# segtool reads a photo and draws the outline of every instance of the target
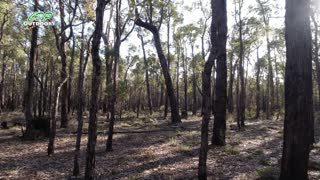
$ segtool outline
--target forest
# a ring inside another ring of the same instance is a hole
[[[32,180],[53,179],[85,180],[102,179],[139,179],[162,180],[176,179],[253,180],[320,180],[320,0],[187,0],[60,0],[54,1],[32,0],[0,0],[0,179],[28,179]]]

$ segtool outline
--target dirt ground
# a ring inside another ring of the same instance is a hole
[[[200,144],[200,131],[201,117],[191,116],[187,119],[183,119],[183,123],[178,127],[168,125],[169,120],[159,119],[156,113],[153,117],[125,118],[116,122],[114,141],[112,152],[105,152],[106,137],[105,130],[107,126],[104,116],[99,115],[99,131],[96,149],[96,171],[98,179],[184,179],[197,179],[198,152]],[[227,147],[210,147],[207,164],[209,179],[225,180],[230,179],[239,180],[273,178],[278,177],[282,145],[282,120],[246,120],[246,131],[237,131],[234,121],[229,116],[227,128]],[[76,135],[74,134],[76,126],[75,119],[71,124],[71,129],[58,129],[55,147],[55,155],[47,157],[47,140],[43,139],[32,141],[24,141],[20,140],[21,132],[21,126],[13,126],[14,121],[21,121],[24,116],[20,113],[1,113],[0,122],[5,121],[9,122],[10,129],[0,129],[0,179],[68,179],[72,173],[74,150]],[[316,119],[316,139],[317,143],[311,153],[311,160],[320,161],[320,145],[319,141],[320,133],[320,121]],[[82,137],[81,152],[81,176],[83,176],[87,138],[86,133]],[[316,170],[309,170],[310,179],[320,179],[320,172]],[[84,133],[88,125],[85,117]],[[212,127],[212,121],[209,128],[211,133]]]

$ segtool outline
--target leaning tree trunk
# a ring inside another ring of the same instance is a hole
[[[95,11],[96,13],[95,29],[93,34],[92,49],[91,53],[92,55],[93,70],[92,87],[91,91],[90,112],[89,120],[88,135],[88,139],[86,156],[85,179],[94,179],[95,177],[94,168],[95,170],[95,148],[97,136],[97,112],[99,107],[98,104],[98,97],[101,81],[101,61],[99,56],[100,42],[102,36],[103,20],[104,12],[106,4],[110,2],[110,1],[101,0],[97,0],[97,6]]]
[[[308,164],[310,149],[310,142],[313,125],[313,101],[312,97],[313,92],[312,81],[312,45],[310,25],[310,1],[292,0],[286,0],[285,30],[286,46],[286,54],[285,93],[285,109],[284,132],[283,151],[282,158],[280,180],[295,179],[299,179],[304,180],[308,179]]]
[[[162,48],[160,38],[159,31],[154,25],[144,22],[139,18],[135,21],[135,24],[141,27],[145,28],[151,32],[152,32],[154,39],[154,41],[157,52],[159,58],[165,81],[167,92],[167,94],[169,98],[171,109],[171,122],[174,123],[180,123],[181,121],[179,113],[179,110],[176,98],[174,92],[172,80],[169,71],[166,58],[165,57]]]

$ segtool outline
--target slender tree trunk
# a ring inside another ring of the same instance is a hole
[[[83,124],[83,117],[84,97],[83,91],[84,75],[84,49],[84,42],[81,42],[80,55],[79,69],[77,89],[78,102],[77,107],[77,119],[78,123],[77,130],[77,135],[75,149],[74,161],[73,174],[74,176],[78,176],[80,172],[79,164],[80,148],[81,143],[81,139]],[[84,37],[84,31],[85,25],[82,25],[82,29],[81,38],[82,40]]]
[[[2,64],[1,73],[0,88],[0,105],[1,113],[4,107],[4,83],[6,68],[6,64],[7,64],[5,60],[6,56],[6,54],[7,53],[3,52]]]
[[[110,2],[110,1],[101,0],[97,0],[96,14],[95,29],[93,35],[92,48],[91,55],[92,53],[93,72],[90,107],[89,125],[88,130],[88,139],[86,156],[85,179],[90,180],[95,178],[95,148],[97,136],[97,116],[96,116],[98,109],[98,97],[101,81],[101,61],[99,56],[100,42],[102,36],[103,20],[104,12],[106,4]]]
[[[168,70],[170,74],[170,66],[171,62],[170,51],[170,18],[171,18],[169,13],[168,16],[167,31],[167,58]],[[168,117],[167,116],[168,110],[168,106],[169,100],[168,93],[166,93],[165,104],[164,114],[164,118]],[[170,4],[170,0],[169,0],[168,4]],[[168,11],[170,11],[169,9]]]
[[[176,72],[176,77],[177,75],[176,80],[176,94],[178,107],[180,107],[179,104],[180,99],[179,88],[179,76],[180,72],[179,74],[180,59],[180,47],[178,47],[177,57]]]
[[[188,101],[187,88],[188,84],[187,79],[187,66],[186,59],[184,54],[184,50],[182,56],[183,69],[184,85],[184,111],[182,113],[183,117],[187,118],[188,116]]]
[[[75,47],[75,38],[73,35],[72,40],[72,45],[71,56],[71,60],[69,64],[69,72],[68,89],[68,113],[72,112],[71,111],[72,106],[73,107],[72,90],[72,84],[74,69]]]
[[[233,67],[233,55],[231,52],[230,57],[230,69],[229,67],[230,71],[229,81],[228,92],[228,105],[227,103],[228,111],[229,113],[233,113],[234,110],[233,91],[234,73],[235,74],[234,70],[236,66],[236,63]]]
[[[31,134],[33,130],[32,121],[33,116],[32,115],[33,100],[34,82],[34,64],[36,59],[37,47],[38,31],[38,27],[36,26],[32,28],[31,43],[29,61],[29,68],[27,76],[27,86],[25,94],[25,113],[24,111],[26,122],[26,132],[25,137],[32,136]],[[37,11],[38,1],[39,0],[34,0],[34,11]]]
[[[61,33],[60,42],[58,39],[58,46],[57,46],[59,54],[61,61],[61,68],[60,77],[62,82],[68,75],[67,72],[67,59],[65,51],[65,43],[67,39],[65,32],[65,28],[66,24],[64,20],[65,16],[64,6],[65,7],[63,0],[59,0],[59,8],[61,24]],[[67,109],[68,97],[67,99],[68,93],[68,84],[64,84],[61,90],[61,116],[61,128],[67,128],[68,126],[68,116]]]
[[[121,26],[120,21],[120,16],[121,0],[118,0],[114,3],[116,3],[116,27],[115,32],[116,38],[114,46],[114,55],[113,78],[112,95],[110,105],[110,114],[111,116],[109,126],[108,136],[106,146],[106,151],[112,151],[113,134],[114,128],[114,123],[116,119],[116,112],[115,108],[117,99],[117,95],[118,77],[118,65],[120,57],[121,34],[120,31],[121,31],[120,26]]]
[[[48,155],[49,156],[53,154],[54,154],[54,145],[56,133],[56,118],[58,110],[59,100],[59,96],[62,86],[67,82],[68,78],[67,76],[62,82],[56,85],[54,92],[54,101],[52,110],[51,115],[51,123],[49,139],[48,147],[47,151]]]
[[[239,68],[238,72],[240,81],[239,103],[237,109],[237,115],[238,127],[239,129],[244,128],[245,124],[244,122],[245,120],[245,103],[246,99],[245,96],[245,92],[244,65],[244,52],[243,35],[242,28],[243,30],[242,23],[241,10],[243,2],[243,0],[241,0],[238,5],[239,5],[239,10],[238,14],[239,20],[239,35],[240,49],[239,60],[240,58],[239,64]]]
[[[209,58],[205,64],[203,75],[202,87],[203,95],[203,113],[201,129],[201,142],[199,156],[199,160],[198,179],[202,180],[207,179],[206,164],[208,148],[208,126],[210,118],[210,110],[211,82],[211,75],[212,67],[217,56],[220,60],[225,59],[219,62],[219,70],[218,72],[219,76],[226,73],[226,53],[225,48],[227,28],[226,4],[226,0],[211,0],[212,15],[211,34],[211,39],[212,45],[210,53]],[[220,97],[224,96],[224,103],[220,104],[220,108],[224,104],[223,110],[218,107],[218,116],[223,114],[223,111],[226,112],[226,76],[222,77],[224,84],[220,82],[224,90],[218,92],[219,96],[219,103],[221,102]],[[222,114],[220,114],[220,109]]]
[[[257,120],[260,116],[260,103],[261,105],[260,98],[261,94],[260,93],[260,78],[261,64],[259,56],[259,48],[257,48],[257,57],[256,70],[257,68],[256,77],[256,113],[255,117]]]
[[[148,65],[146,57],[145,49],[145,45],[143,37],[143,35],[139,35],[140,41],[141,39],[141,44],[143,52],[144,63],[145,69],[146,86],[147,92],[147,98],[148,104],[150,115],[152,115],[153,110],[152,103],[151,94],[149,78]]]
[[[290,0],[286,0],[285,30],[286,46],[286,59],[285,88],[285,110],[284,131],[283,152],[282,156],[280,180],[295,179],[299,179],[304,180],[308,179],[308,164],[310,149],[310,141],[312,133],[313,123],[313,104],[312,96],[313,92],[312,81],[312,43],[310,25],[310,1]]]
[[[193,43],[191,43],[192,57],[193,64],[192,65],[192,85],[193,97],[192,112],[193,115],[196,115],[197,109],[197,95],[196,82],[195,65],[196,61],[195,63],[194,51],[194,47]]]

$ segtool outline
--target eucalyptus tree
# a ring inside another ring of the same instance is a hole
[[[84,24],[86,14],[82,12],[81,7],[79,10],[81,15],[80,18],[82,19],[83,23],[81,28],[80,45],[79,69],[78,71],[77,94],[77,119],[78,123],[77,128],[77,135],[75,147],[74,163],[73,170],[73,175],[77,177],[80,173],[80,167],[79,162],[80,150],[81,140],[83,125],[83,112],[85,104],[84,87],[84,75],[89,57],[90,53],[90,43],[93,36],[90,36],[86,42],[86,40],[84,32],[85,30],[85,22]]]
[[[148,1],[147,4],[144,4],[145,9],[147,9],[147,12],[143,14],[147,18],[143,20],[141,19],[142,17],[138,11],[138,7],[136,7],[136,18],[135,23],[136,25],[144,28],[151,32],[153,35],[155,45],[160,62],[165,81],[167,92],[169,98],[171,109],[171,122],[174,123],[180,123],[181,121],[179,113],[179,110],[174,92],[172,80],[169,72],[167,60],[165,57],[162,47],[160,37],[159,31],[163,22],[164,14],[165,9],[166,5],[164,2],[160,1]],[[154,20],[154,15],[156,14],[160,14],[160,18],[159,16],[155,22]],[[160,7],[156,9],[155,10],[155,6]],[[159,12],[155,12],[155,11],[159,9]]]
[[[97,6],[95,11],[96,13],[95,25],[95,29],[93,34],[92,45],[91,56],[92,54],[93,74],[92,80],[91,99],[91,103],[89,119],[88,136],[86,158],[85,175],[85,179],[95,179],[95,172],[94,174],[95,168],[95,148],[97,136],[97,113],[99,108],[98,103],[98,99],[99,91],[101,83],[101,62],[99,54],[100,43],[102,36],[103,26],[103,22],[105,7],[110,1],[101,0],[97,0]]]
[[[238,83],[237,81],[237,95],[239,90],[239,94],[237,98],[237,123],[238,129],[244,128],[245,123],[245,105],[246,107],[245,100],[245,89],[244,68],[244,51],[243,30],[243,19],[242,15],[243,5],[243,0],[236,0],[234,1],[235,11],[235,20],[238,27],[239,39],[239,53],[238,58],[239,56],[238,70],[238,74],[240,82]]]
[[[32,136],[33,127],[32,122],[32,117],[33,119],[32,113],[33,101],[34,81],[34,64],[36,60],[36,56],[38,44],[37,45],[38,39],[38,27],[36,26],[32,28],[31,43],[29,59],[29,69],[26,77],[27,79],[27,87],[25,91],[25,111],[24,111],[26,122],[26,128],[25,135],[23,135],[27,138]],[[38,11],[38,0],[34,0],[34,11]]]
[[[54,26],[52,26],[52,30],[53,30],[56,41],[56,46],[60,57],[61,63],[61,81],[64,81],[65,78],[68,77],[67,66],[67,59],[65,47],[65,44],[72,38],[73,34],[73,22],[76,16],[76,10],[78,6],[78,0],[75,0],[75,2],[74,7],[70,5],[69,7],[71,12],[72,12],[72,16],[70,15],[72,17],[69,17],[70,21],[69,20],[68,25],[65,20],[66,15],[65,10],[65,3],[63,0],[59,0],[58,5],[59,3],[60,23],[60,31]],[[68,126],[68,97],[67,99],[68,93],[68,88],[67,84],[62,85],[61,94],[61,127],[63,128],[67,128]],[[70,31],[68,35],[68,37],[66,33],[67,29],[68,30]]]
[[[291,179],[308,179],[308,164],[311,145],[313,117],[313,103],[312,96],[313,92],[312,81],[312,42],[310,24],[310,1],[290,0],[286,0],[285,29],[286,51],[286,59],[285,88],[285,114],[284,127],[283,152],[282,154],[280,180]]]
[[[113,71],[112,78],[113,76],[112,93],[112,97],[111,97],[108,110],[110,111],[110,120],[109,127],[108,136],[106,144],[106,151],[112,151],[113,132],[114,128],[114,123],[116,119],[116,110],[115,108],[117,100],[117,96],[118,74],[118,66],[120,55],[120,51],[121,43],[125,41],[133,31],[135,26],[135,24],[132,25],[131,29],[127,32],[125,31],[127,26],[131,20],[133,13],[133,8],[132,4],[128,1],[128,6],[130,6],[124,9],[127,9],[127,15],[125,19],[121,16],[123,12],[122,9],[122,0],[116,0],[115,3],[115,30],[114,34],[115,38],[113,49]]]
[[[205,64],[203,74],[202,88],[203,90],[203,113],[201,129],[201,141],[199,157],[198,179],[207,179],[206,165],[208,148],[208,126],[210,118],[210,107],[211,85],[211,73],[214,62],[216,58],[219,59],[220,66],[219,74],[221,75],[226,73],[226,52],[227,30],[227,15],[226,0],[211,0],[212,15],[211,32],[211,41],[212,45],[209,57]],[[222,98],[220,102],[222,107],[223,103],[225,109],[226,107],[226,97],[222,96],[226,96],[226,77],[220,77],[223,78],[218,81],[222,80],[221,85],[224,81],[224,88],[223,92],[219,92]],[[223,110],[221,110],[222,113],[220,117],[223,118]],[[224,115],[226,110],[224,109]]]

